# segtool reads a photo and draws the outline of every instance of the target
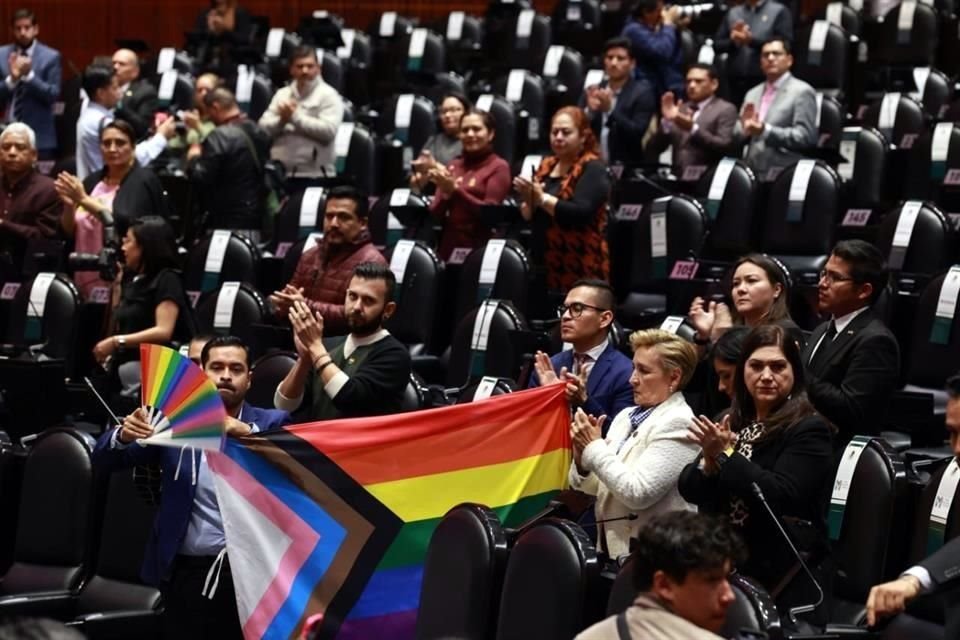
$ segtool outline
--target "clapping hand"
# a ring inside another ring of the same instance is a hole
[[[54,187],[61,200],[68,205],[75,207],[88,196],[81,180],[75,176],[63,170],[56,178],[54,182]]]
[[[436,163],[428,172],[428,179],[436,185],[438,191],[446,195],[450,195],[455,190],[457,185],[457,181],[446,167]]]
[[[277,291],[270,295],[269,300],[274,306],[279,315],[288,314],[294,303],[298,301],[305,301],[303,294],[303,288],[294,287],[288,283],[282,290]]]
[[[304,301],[297,301],[292,304],[288,314],[293,330],[295,340],[299,340],[298,353],[301,346],[311,353],[322,350],[323,328],[323,318],[319,313],[315,314],[311,311]]]
[[[717,456],[736,443],[737,435],[730,430],[730,419],[729,414],[724,416],[720,423],[716,423],[703,415],[693,418],[688,435],[688,440],[700,445],[705,460],[711,461]]]
[[[297,108],[297,102],[293,99],[288,99],[279,102],[277,106],[278,114],[283,121],[289,121],[292,117]]]
[[[716,318],[716,309],[717,303],[712,301],[708,303],[701,297],[697,296],[692,302],[688,312],[688,318],[692,326],[696,329],[697,335],[700,339],[705,341],[710,339]]]
[[[534,367],[541,386],[558,383],[560,379],[554,369],[551,361],[548,355],[541,351],[537,351],[534,356]]]
[[[759,135],[763,132],[764,126],[763,122],[760,120],[758,111],[753,103],[746,103],[743,108],[740,119],[742,128],[745,134],[752,137]]]
[[[602,435],[602,427],[606,419],[606,415],[602,415],[598,418],[584,412],[582,408],[578,408],[573,415],[573,420],[571,424],[571,436],[575,453],[579,459],[580,453],[593,441],[601,439]]]
[[[566,396],[569,403],[573,405],[582,405],[587,402],[586,381],[586,377],[583,373],[575,375],[564,368],[562,368],[560,377],[566,384]]]

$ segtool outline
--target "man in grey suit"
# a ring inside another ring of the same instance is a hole
[[[734,105],[716,96],[718,81],[715,69],[711,66],[697,63],[690,66],[686,74],[686,102],[677,99],[672,92],[666,92],[661,98],[661,121],[657,132],[647,145],[648,155],[656,157],[671,145],[674,171],[679,178],[695,180],[709,166],[720,160],[729,151],[733,141],[733,133],[737,120],[737,111]],[[688,168],[695,175],[687,175]]]
[[[747,92],[735,132],[738,141],[747,145],[745,160],[758,174],[761,179],[771,179],[783,168],[802,158],[805,150],[815,148],[817,141],[817,105],[815,91],[809,84],[793,76],[790,72],[793,62],[789,41],[778,37],[765,42],[761,50],[761,68],[767,80]]]
[[[960,538],[953,538],[928,557],[906,570],[895,580],[872,587],[866,605],[868,626],[874,626],[882,618],[902,612],[911,601],[924,594],[934,594],[943,595],[941,600],[945,610],[945,638],[960,638]],[[954,375],[946,381],[947,400],[945,421],[954,458],[960,460],[960,375]],[[953,462],[943,473],[950,473]]]
[[[60,95],[61,86],[61,57],[59,52],[37,41],[39,26],[33,11],[26,9],[20,9],[14,12],[12,19],[13,43],[0,47],[0,102],[5,122],[24,122],[36,133],[36,149],[41,160],[53,159],[57,146],[53,107]]]

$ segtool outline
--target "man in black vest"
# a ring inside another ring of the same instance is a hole
[[[848,240],[837,244],[820,275],[817,305],[822,313],[831,317],[815,329],[805,347],[802,358],[806,368],[808,394],[815,408],[839,429],[837,445],[842,447],[856,434],[880,434],[880,420],[897,385],[900,362],[897,341],[880,317],[872,310],[872,305],[886,286],[887,276],[882,255],[872,244],[861,240]]]
[[[309,421],[399,413],[402,398],[410,377],[410,357],[406,347],[389,333],[383,326],[397,308],[393,298],[396,279],[389,266],[377,263],[363,263],[355,267],[346,292],[344,310],[350,334],[325,343],[323,339],[323,317],[318,311],[315,315],[303,301],[295,301],[289,311],[298,357],[298,362],[276,389],[275,406],[293,412],[301,406],[306,388],[311,390],[312,406],[307,416]]]

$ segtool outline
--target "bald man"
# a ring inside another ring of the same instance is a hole
[[[154,113],[159,109],[159,102],[157,92],[153,85],[140,77],[140,63],[136,53],[129,49],[119,49],[113,54],[112,61],[115,74],[121,93],[121,99],[115,110],[115,117],[126,121],[133,126],[138,140],[146,136],[153,124]]]

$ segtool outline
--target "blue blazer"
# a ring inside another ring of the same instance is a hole
[[[634,405],[633,398],[633,390],[629,380],[632,374],[633,366],[632,361],[610,344],[606,347],[591,370],[587,382],[587,401],[582,408],[586,413],[596,416],[607,415],[603,429],[604,434],[616,415],[623,409]],[[566,367],[569,372],[573,367],[573,350],[566,350],[552,356],[551,361],[558,375],[562,367]],[[534,369],[531,375],[529,387],[539,386],[539,380]]]
[[[27,83],[23,98],[22,121],[33,129],[36,135],[37,149],[43,151],[54,151],[57,147],[57,142],[54,118],[53,105],[59,99],[61,90],[61,57],[58,51],[41,43],[36,41],[32,58],[32,70],[34,77]],[[7,111],[14,93],[3,80],[10,74],[8,59],[14,48],[13,43],[0,47],[0,108]]]
[[[179,477],[173,480],[181,453],[180,449],[171,447],[130,445],[122,449],[111,449],[110,442],[116,429],[110,429],[99,437],[93,455],[94,464],[103,469],[110,471],[146,464],[158,464],[161,469],[161,498],[151,537],[145,549],[141,575],[146,584],[157,585],[169,579],[172,562],[180,549],[187,530],[192,510],[196,488],[190,470],[191,464],[199,464],[200,451],[192,449],[193,462],[184,454]],[[245,402],[241,414],[245,423],[257,426],[260,433],[282,427],[290,422],[289,414],[283,411],[253,407]]]

